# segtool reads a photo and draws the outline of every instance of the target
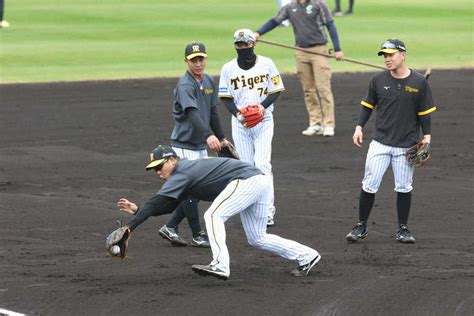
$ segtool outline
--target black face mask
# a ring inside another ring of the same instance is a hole
[[[256,59],[257,56],[254,53],[254,47],[250,47],[248,48],[236,49],[238,56],[237,60],[239,67],[245,70],[247,70],[251,68],[255,65]]]

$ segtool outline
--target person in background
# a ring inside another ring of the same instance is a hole
[[[8,23],[5,19],[4,21],[4,0],[0,0],[0,28],[6,28],[10,26],[9,21]]]
[[[277,14],[258,29],[255,33],[256,39],[272,30],[287,19],[292,23],[297,47],[304,48],[308,51],[295,50],[298,75],[304,91],[304,97],[309,117],[309,127],[301,133],[307,136],[317,135],[330,136],[335,136],[335,124],[334,99],[331,88],[331,79],[332,73],[329,63],[328,57],[318,54],[328,54],[328,38],[325,27],[329,32],[334,48],[336,60],[340,61],[345,59],[339,43],[338,35],[331,12],[324,1],[314,0],[297,0],[281,8]]]
[[[333,10],[333,15],[335,16],[352,15],[353,13],[353,9],[355,0],[349,0],[349,6],[348,10],[344,13],[342,12],[341,7],[341,0],[335,0],[336,7],[334,11]]]

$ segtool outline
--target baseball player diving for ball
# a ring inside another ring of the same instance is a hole
[[[186,158],[180,158],[170,146],[160,146],[151,151],[150,161],[146,166],[146,170],[154,170],[159,177],[165,182],[159,192],[140,207],[126,199],[122,198],[117,202],[117,206],[123,211],[134,215],[133,219],[126,225],[111,233],[107,239],[106,244],[107,249],[113,257],[121,258],[125,257],[130,234],[142,223],[151,216],[157,216],[172,213],[182,200],[192,197],[201,200],[213,202],[204,215],[207,230],[212,251],[213,259],[209,265],[192,265],[193,271],[201,275],[212,276],[225,280],[229,278],[230,272],[230,260],[226,242],[225,222],[234,215],[240,214],[242,224],[249,244],[255,247],[272,252],[284,258],[298,261],[298,267],[291,272],[295,276],[305,276],[317,264],[321,257],[317,251],[294,241],[282,238],[276,235],[266,233],[267,213],[270,200],[270,180],[261,170],[248,163],[236,159],[226,158],[207,158],[191,160]],[[113,250],[118,245],[121,251],[117,253]]]

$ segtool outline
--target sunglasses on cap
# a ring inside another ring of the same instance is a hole
[[[381,49],[395,49],[403,51],[406,51],[406,48],[404,46],[397,44],[395,44],[389,41],[385,41],[381,46]]]

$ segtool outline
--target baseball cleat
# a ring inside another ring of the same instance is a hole
[[[202,232],[199,232],[199,236],[192,238],[191,245],[195,247],[208,248],[210,248],[210,245],[209,240],[207,235],[204,231],[200,231]]]
[[[415,239],[412,235],[411,233],[408,229],[407,225],[401,224],[396,234],[396,240],[403,243],[415,243]]]
[[[187,246],[187,242],[180,237],[176,229],[168,227],[165,225],[159,230],[159,234],[163,239],[167,239],[174,246],[182,247]]]
[[[229,278],[229,274],[228,274],[221,270],[213,266],[209,265],[192,265],[192,270],[196,273],[202,276],[213,276],[219,279],[226,280]]]
[[[314,258],[307,264],[299,266],[297,269],[295,269],[291,272],[293,276],[298,277],[306,276],[315,265],[320,261],[321,257],[319,254]]]
[[[355,225],[351,232],[349,232],[346,236],[346,240],[348,241],[355,242],[359,240],[360,239],[364,239],[368,234],[368,230],[366,224],[363,222],[359,221],[356,226]]]
[[[275,220],[269,217],[267,219],[267,227],[273,226],[275,225],[274,221]]]
[[[318,124],[311,126],[309,126],[306,130],[302,131],[302,134],[308,136],[318,135],[322,135],[324,130],[322,126]]]

